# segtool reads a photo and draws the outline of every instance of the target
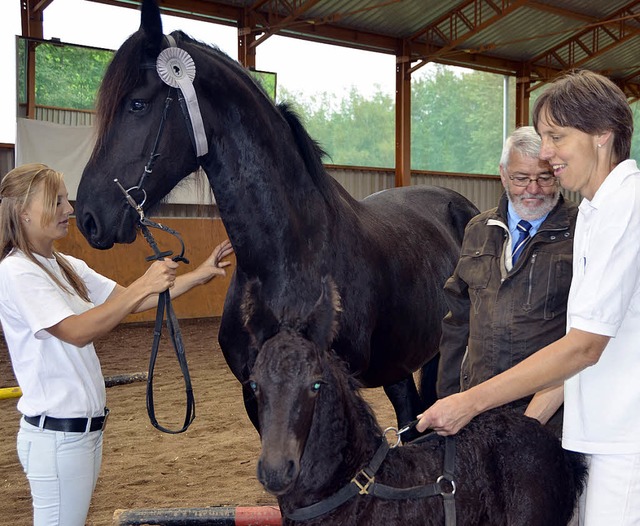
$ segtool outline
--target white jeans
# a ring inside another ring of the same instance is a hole
[[[93,493],[101,466],[103,435],[102,431],[75,433],[60,432],[41,429],[30,424],[21,419],[17,440],[17,449],[19,458],[30,484],[34,514],[34,526],[84,526]]]
[[[580,526],[640,526],[640,454],[631,455],[601,454],[599,455],[586,455],[589,466],[589,474],[586,488],[580,500]]]

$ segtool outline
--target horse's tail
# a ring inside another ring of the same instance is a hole
[[[458,202],[449,201],[448,206],[450,221],[454,231],[458,245],[461,245],[463,239],[466,226],[470,219],[479,213],[478,209],[475,205],[465,198],[464,197]]]

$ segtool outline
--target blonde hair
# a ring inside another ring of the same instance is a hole
[[[15,249],[21,250],[30,260],[44,271],[61,289],[70,292],[69,285],[82,298],[86,301],[90,301],[86,285],[73,269],[69,262],[58,252],[54,249],[53,254],[68,283],[63,283],[45,266],[34,256],[34,252],[27,238],[21,219],[21,215],[29,205],[41,184],[43,188],[43,212],[41,222],[41,227],[46,227],[55,217],[58,193],[64,175],[43,164],[32,163],[22,165],[12,170],[5,175],[0,183],[0,262]]]

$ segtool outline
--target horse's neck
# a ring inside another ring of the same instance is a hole
[[[214,163],[205,167],[225,227],[234,247],[238,261],[244,268],[249,261],[268,265],[268,258],[283,258],[277,251],[288,250],[287,257],[298,259],[292,251],[308,251],[310,256],[328,237],[328,210],[326,200],[314,185],[294,144],[283,143],[283,131],[276,129],[263,130],[260,142],[250,135],[252,130],[236,126],[235,130],[222,138],[210,158],[216,158]]]

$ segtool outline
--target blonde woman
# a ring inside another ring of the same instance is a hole
[[[10,171],[0,182],[0,319],[17,381],[23,393],[17,406],[22,415],[17,438],[18,454],[31,487],[35,525],[84,526],[102,460],[102,430],[107,413],[105,387],[100,365],[92,341],[112,329],[128,314],[152,308],[157,305],[158,294],[170,288],[172,297],[176,297],[197,285],[206,283],[217,275],[224,275],[229,262],[219,261],[233,252],[228,240],[216,247],[210,257],[192,272],[176,276],[178,264],[168,259],[154,262],[143,275],[126,288],[95,272],[79,259],[57,252],[53,243],[67,234],[72,211],[62,174],[42,164],[27,164]]]

